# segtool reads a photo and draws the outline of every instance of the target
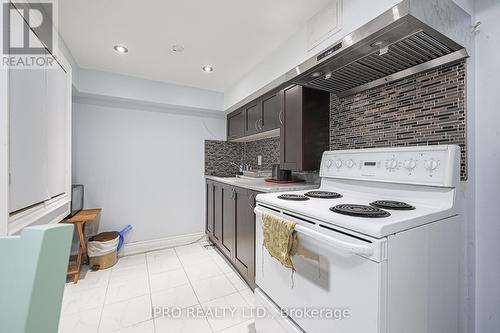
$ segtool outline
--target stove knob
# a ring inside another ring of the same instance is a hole
[[[332,165],[334,163],[330,160],[326,160],[325,165],[328,170]]]
[[[429,171],[433,171],[437,169],[439,164],[437,163],[439,162],[433,159],[431,159],[426,161],[425,160],[424,167]]]
[[[342,164],[342,160],[337,160],[335,161],[335,165],[337,168],[341,168],[343,163]]]
[[[354,165],[355,164],[353,160],[351,159],[350,159],[346,161],[346,165],[348,168],[352,168]]]
[[[386,160],[386,165],[387,169],[391,170],[395,170],[396,169],[398,165],[398,161],[396,159]]]
[[[416,168],[417,162],[413,159],[409,159],[411,160],[406,160],[404,163],[405,170],[406,169],[408,170],[411,171]]]

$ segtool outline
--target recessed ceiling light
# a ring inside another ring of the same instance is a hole
[[[210,66],[206,65],[207,66],[203,66],[202,69],[204,71],[208,73],[212,72],[213,70],[214,72],[214,68]]]
[[[113,48],[115,51],[121,54],[129,53],[128,52],[128,48],[122,45],[115,45]]]
[[[184,51],[184,47],[181,45],[173,45],[172,47],[172,51],[178,53],[180,53]]]

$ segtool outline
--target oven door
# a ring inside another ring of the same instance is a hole
[[[255,209],[256,217],[256,283],[266,297],[287,314],[287,320],[294,323],[307,333],[339,332],[346,333],[385,333],[386,274],[387,264],[385,256],[386,240],[374,239],[364,236],[352,235],[343,230],[293,214],[293,217],[285,212],[268,209],[258,205]],[[293,259],[295,273],[288,269],[270,255],[263,245],[262,218],[263,213],[274,215],[297,223],[296,229],[299,241],[299,252]],[[269,322],[264,323],[257,315],[256,326],[258,333],[260,328],[269,327]]]

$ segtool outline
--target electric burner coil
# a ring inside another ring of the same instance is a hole
[[[415,207],[411,205],[404,202],[395,201],[387,200],[380,200],[370,203],[371,206],[382,209],[403,210],[413,210],[416,208]]]
[[[389,212],[383,210],[375,207],[365,205],[349,204],[342,204],[330,208],[331,211],[339,214],[351,216],[355,217],[372,218],[382,218],[392,216]]]
[[[338,193],[334,192],[326,191],[311,191],[304,194],[305,196],[313,198],[328,199],[335,199],[342,198],[342,195]]]
[[[305,201],[310,200],[309,198],[303,195],[291,194],[283,194],[278,196],[279,199],[294,201]]]

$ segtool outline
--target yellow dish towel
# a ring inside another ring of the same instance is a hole
[[[297,253],[298,243],[297,234],[296,236],[295,227],[296,223],[267,214],[263,214],[263,226],[264,246],[268,251],[270,255],[280,261],[285,267],[293,269],[293,264],[291,258]]]

